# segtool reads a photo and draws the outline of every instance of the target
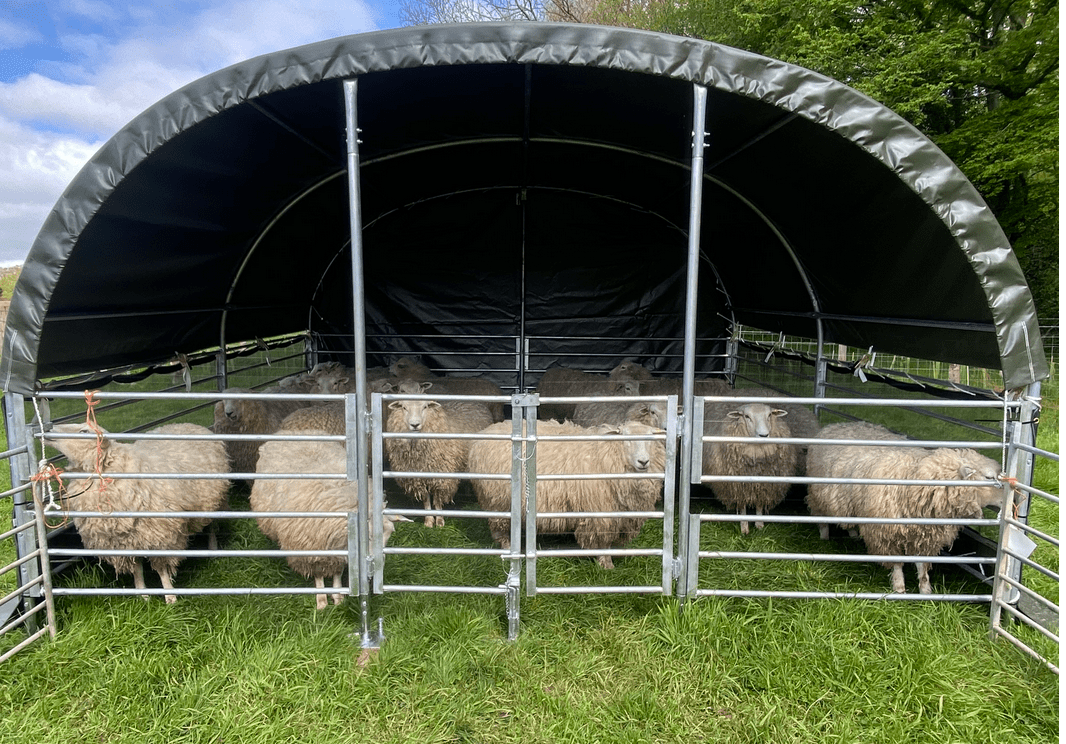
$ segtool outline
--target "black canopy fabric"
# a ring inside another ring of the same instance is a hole
[[[698,307],[701,335],[712,336],[728,321],[814,338],[886,352],[1001,369],[1010,388],[1047,377],[1032,298],[1006,238],[977,191],[935,146],[899,116],[844,85],[804,69],[708,42],[606,27],[526,23],[416,27],[339,38],[255,58],[202,78],[158,102],[111,138],[76,177],[42,226],[13,295],[4,342],[0,381],[7,391],[28,394],[45,378],[155,362],[226,343],[307,330],[341,340],[353,330],[349,206],[343,80],[357,79],[367,320],[377,333],[401,335],[572,336],[594,352],[597,338],[678,338],[684,325],[694,84],[708,88]]]

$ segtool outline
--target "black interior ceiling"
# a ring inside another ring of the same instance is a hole
[[[1047,376],[1031,297],[1002,231],[972,186],[928,140],[891,112],[845,86],[799,68],[714,44],[630,30],[558,24],[468,24],[403,29],[341,38],[260,57],[210,75],[166,97],[114,136],[74,180],[41,229],[14,293],[0,370],[5,389],[28,394],[42,378],[159,361],[226,343],[307,330],[349,349],[353,302],[343,79],[357,79],[367,328],[377,334],[528,335],[645,339],[681,337],[685,300],[694,84],[708,88],[699,300],[700,334],[719,335],[730,321],[812,337],[863,348],[1001,369],[1009,387],[1020,386]]]

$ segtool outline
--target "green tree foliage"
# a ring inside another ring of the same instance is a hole
[[[642,28],[711,40],[804,66],[851,85],[899,113],[936,142],[978,188],[1004,228],[1030,284],[1041,316],[1058,315],[1058,0],[869,0],[863,3],[846,0],[605,0],[585,10],[585,20]]]

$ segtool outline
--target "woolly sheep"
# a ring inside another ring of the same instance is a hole
[[[217,402],[214,408],[214,422],[211,428],[216,434],[272,434],[279,429],[284,418],[297,409],[310,405],[311,401],[289,400],[226,399]],[[254,473],[262,440],[234,441],[225,442],[233,473]],[[246,393],[251,391],[239,388],[227,388],[223,393]]]
[[[355,512],[358,508],[357,484],[348,481],[332,479],[257,479],[249,496],[252,511],[265,512],[295,511],[300,512]],[[346,452],[342,443],[319,441],[276,441],[265,442],[261,449],[257,473],[344,473],[346,469]],[[263,517],[257,519],[261,531],[277,543],[282,551],[327,550],[344,550],[348,544],[347,518],[307,517],[279,518]],[[338,591],[348,562],[346,557],[326,556],[289,556],[285,559],[293,570],[306,578],[313,578],[317,589],[325,589],[325,576],[333,576],[333,604],[340,604],[344,598]],[[383,532],[386,543],[392,533],[397,521],[411,521],[403,517],[386,515],[383,520]],[[309,429],[297,430],[281,429],[279,433],[313,435],[330,434],[334,431]],[[316,596],[316,609],[321,610],[326,607],[327,597],[324,591]]]
[[[479,377],[447,377],[433,378],[431,382],[427,382],[432,388],[434,394],[486,396],[504,396],[503,391],[498,385],[487,379]],[[500,402],[484,402],[488,408],[493,422],[503,421],[504,416],[504,404]]]
[[[709,404],[705,411],[704,436],[765,437],[765,443],[703,442],[703,475],[755,476],[776,476],[787,477],[797,474],[798,454],[794,445],[774,443],[773,439],[790,437],[791,433],[784,419],[788,414],[785,410],[760,403],[737,404],[726,401]],[[752,482],[743,480],[711,482],[714,495],[725,505],[743,516],[749,507],[754,508],[757,517],[782,502],[791,484],[782,482]],[[741,534],[748,534],[748,522],[741,521]],[[764,523],[755,521],[756,528],[761,529]]]
[[[653,378],[652,372],[632,359],[627,359],[612,369],[608,375],[609,379],[618,380],[651,381]]]
[[[769,391],[763,388],[739,388],[730,390],[727,394],[735,397],[739,396],[752,397],[769,397],[774,398],[773,405],[784,410],[788,413],[788,425],[792,438],[813,439],[820,431],[821,427],[816,416],[806,405],[790,402],[789,396],[773,391]],[[798,457],[796,475],[805,476],[808,445],[794,445],[797,449]]]
[[[67,456],[71,466],[86,472],[100,472],[106,480],[107,473],[171,473],[212,474],[227,473],[229,466],[223,442],[201,440],[138,440],[131,442],[112,441],[102,429],[102,438],[98,439],[55,439],[47,433],[44,440]],[[226,505],[229,481],[224,479],[114,479],[103,484],[99,478],[92,477],[67,486],[70,508],[80,511],[120,512],[154,511],[161,512],[216,511]],[[103,518],[75,518],[74,523],[86,548],[93,550],[184,550],[190,537],[205,527],[211,519],[174,517],[160,518]],[[103,556],[118,574],[132,573],[136,589],[145,589],[143,566],[139,558],[128,556]],[[148,562],[159,575],[164,589],[174,589],[173,578],[181,558],[154,556]],[[172,435],[211,435],[210,429],[195,424],[180,423],[161,426],[148,433]],[[88,424],[62,424],[53,427],[51,434],[94,433]],[[174,604],[177,595],[165,594],[165,602]]]
[[[429,368],[429,367],[411,357],[401,357],[388,368],[392,376],[404,380],[423,381],[435,379],[436,377]]]
[[[554,366],[545,371],[538,384],[536,391],[541,397],[566,397],[609,394],[610,384],[606,375],[596,374],[561,366]],[[576,406],[572,403],[541,403],[538,409],[538,418],[545,420],[555,419],[561,421],[574,418]]]
[[[819,510],[829,516],[881,518],[933,518],[976,519],[981,517],[983,508],[1003,503],[1003,490],[994,487],[1001,472],[999,463],[971,449],[900,447],[848,445],[815,445],[810,448],[808,472],[820,472],[826,467],[824,477],[851,478],[975,481],[973,486],[852,485],[850,489],[830,490],[828,499],[824,492],[816,498]],[[949,547],[961,528],[953,525],[862,524],[857,528],[871,555],[932,556]],[[821,438],[850,439],[904,439],[886,430],[871,437],[868,425],[860,428],[852,424],[833,424],[822,429]],[[903,563],[885,562],[890,571],[892,592],[905,593]],[[916,566],[920,594],[932,594],[928,562],[917,562]],[[839,451],[825,454],[824,449]]]
[[[398,400],[389,403],[389,412],[385,425],[386,432],[425,433],[477,433],[493,423],[488,407],[481,403],[464,401]],[[454,473],[467,472],[467,461],[472,439],[426,439],[390,438],[384,441],[385,454],[393,470],[429,473]],[[440,510],[453,501],[460,482],[455,478],[398,478],[401,488],[412,497],[422,501],[425,509]],[[432,383],[406,381],[399,384],[398,392],[404,394],[424,394]],[[425,516],[425,527],[443,526],[445,520],[440,516]]]
[[[622,397],[621,401],[580,403],[576,405],[572,419],[573,423],[587,427],[605,423],[620,424],[624,422],[628,409],[632,406],[632,402],[623,398],[640,395],[641,384],[634,380],[622,380],[616,379],[610,381],[608,389],[598,395],[608,395]]]
[[[665,445],[659,440],[577,441],[540,441],[536,445],[537,474],[657,473],[665,468]],[[650,479],[547,480],[536,482],[538,512],[610,512],[651,510],[662,496],[663,480],[659,477]],[[616,544],[625,545],[638,535],[645,519],[633,517],[573,518],[537,519],[539,534],[574,533],[578,545],[584,549],[604,549]],[[596,434],[651,436],[663,433],[659,429],[637,422],[629,421],[620,426],[581,427],[571,422],[537,421],[537,436],[586,436]],[[481,474],[511,474],[512,446],[508,440],[477,440],[470,449],[470,472]],[[505,480],[474,479],[473,486],[482,509],[496,511],[510,511],[511,483]],[[491,517],[488,521],[493,538],[505,549],[510,548],[510,519]],[[513,424],[506,422],[487,427],[483,434],[511,434]],[[601,555],[597,560],[604,569],[614,568],[611,556]]]

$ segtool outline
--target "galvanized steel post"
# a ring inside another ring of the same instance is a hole
[[[376,646],[371,641],[368,623],[369,583],[369,568],[367,564],[369,549],[367,534],[369,497],[368,478],[368,459],[369,423],[366,408],[367,395],[362,225],[360,184],[359,131],[357,123],[357,80],[345,80],[344,95],[347,137],[347,154],[353,307],[353,341],[356,397],[346,399],[346,417],[348,425],[355,423],[355,438],[348,430],[348,445],[355,449],[355,473],[349,472],[349,478],[356,480],[359,500],[358,509],[358,569],[360,600],[362,608],[364,648]],[[349,467],[353,465],[349,448]]]
[[[706,130],[707,91],[704,86],[693,85],[694,95],[689,217],[688,252],[683,380],[683,404],[684,416],[681,424],[681,473],[687,474],[691,465],[691,452],[697,427],[693,414],[698,284],[700,238],[702,214],[704,157]],[[679,481],[679,523],[680,531],[678,545],[684,550],[688,543],[690,486],[688,477],[682,477]],[[683,596],[687,593],[683,575],[679,577],[678,593]],[[702,436],[702,420],[698,429]],[[664,498],[669,498],[670,494],[664,494]]]

